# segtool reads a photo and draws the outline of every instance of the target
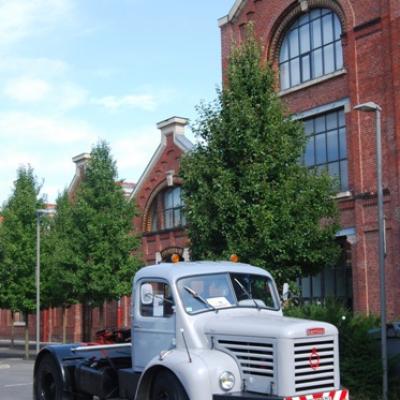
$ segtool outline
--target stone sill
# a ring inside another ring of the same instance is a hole
[[[334,72],[314,79],[293,87],[278,92],[278,96],[282,97],[284,96],[307,88],[324,82],[337,77],[343,75],[347,73],[346,69],[342,69]]]

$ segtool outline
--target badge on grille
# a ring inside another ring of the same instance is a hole
[[[317,370],[320,366],[320,357],[319,355],[316,347],[314,347],[310,353],[309,362],[310,367],[314,370]]]

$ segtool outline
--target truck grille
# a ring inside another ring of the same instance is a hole
[[[318,391],[324,391],[335,388],[335,342],[333,338],[326,337],[326,338],[308,340],[306,339],[296,341],[294,345],[295,371],[295,386],[296,394]]]
[[[218,347],[225,349],[237,359],[244,376],[256,376],[273,378],[274,374],[274,347],[272,343],[233,340],[217,339]]]

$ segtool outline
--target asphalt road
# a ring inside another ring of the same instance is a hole
[[[23,359],[22,351],[19,349],[11,349],[7,346],[0,344],[0,400],[32,400],[32,374],[34,361],[32,360],[27,361]]]

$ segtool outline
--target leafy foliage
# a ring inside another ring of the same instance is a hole
[[[76,269],[75,286],[78,300],[84,303],[90,302],[92,306],[100,305],[107,300],[115,299],[130,292],[132,278],[139,265],[138,257],[131,252],[138,249],[139,243],[138,238],[132,234],[132,220],[135,214],[135,205],[124,198],[122,187],[116,183],[117,173],[115,162],[111,157],[109,146],[105,142],[101,142],[91,150],[91,157],[86,168],[85,175],[76,193],[71,210],[71,230],[70,239],[71,251],[70,256]]]
[[[332,180],[326,175],[318,175],[298,162],[302,158],[306,140],[302,126],[286,116],[285,110],[275,92],[274,72],[261,61],[262,48],[250,34],[249,39],[241,46],[232,51],[228,68],[226,85],[222,91],[218,91],[216,100],[210,104],[203,104],[199,107],[200,117],[193,129],[200,142],[195,149],[182,159],[181,174],[183,180],[184,198],[193,258],[226,258],[233,253],[239,254],[241,260],[269,269],[279,281],[294,280],[300,273],[312,274],[336,260],[338,249],[333,239],[338,226],[336,205],[333,199]]]
[[[342,384],[349,389],[353,398],[363,400],[376,399],[380,398],[382,385],[382,375],[381,356],[379,342],[368,331],[379,326],[379,320],[376,316],[354,315],[337,302],[330,300],[324,305],[311,304],[301,307],[291,307],[284,312],[288,316],[328,322],[336,326],[339,330],[340,367]],[[396,394],[400,394],[399,389],[395,376],[390,383],[392,398],[397,399]]]
[[[13,193],[5,204],[2,214],[4,219],[0,226],[0,240],[2,256],[0,271],[0,305],[13,311],[18,311],[28,314],[36,309],[35,295],[36,233],[36,210],[43,207],[43,200],[39,198],[40,187],[31,167],[22,167],[18,169]]]
[[[47,234],[44,241],[42,241],[42,254],[45,254],[44,261],[42,264],[42,303],[47,306],[52,307],[69,307],[77,301],[76,284],[76,274],[77,268],[76,255],[71,245],[71,239],[74,233],[72,222],[72,211],[68,193],[69,192],[65,191],[57,198],[56,205],[56,213],[52,218],[48,219]]]

